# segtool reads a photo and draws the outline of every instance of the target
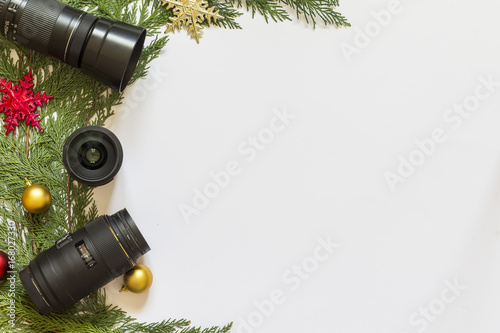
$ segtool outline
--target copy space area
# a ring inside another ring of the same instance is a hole
[[[153,270],[154,282],[148,293],[139,295],[119,293],[121,280],[107,286],[109,302],[118,304],[143,322],[185,317],[198,326],[223,325],[234,320],[234,333],[389,333],[498,332],[500,325],[500,56],[498,4],[484,0],[408,1],[342,1],[340,9],[353,25],[349,29],[312,28],[303,23],[266,24],[261,17],[241,16],[242,31],[206,29],[199,45],[183,32],[174,34],[161,56],[152,64],[149,76],[126,90],[124,102],[108,125],[122,142],[125,156],[122,168],[113,182],[95,191],[100,214],[111,214],[126,206],[153,250],[141,260]]]

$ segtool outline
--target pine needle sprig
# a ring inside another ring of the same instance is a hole
[[[317,23],[316,19],[318,18],[322,20],[324,25],[334,25],[338,27],[343,26],[350,26],[350,24],[343,15],[333,9],[335,7],[339,5],[338,0],[278,0],[282,3],[287,5],[295,10],[297,18],[303,17],[307,23],[312,23],[314,28]]]
[[[216,327],[206,328],[204,329],[200,327],[196,327],[192,328],[191,327],[185,328],[181,331],[178,333],[226,333],[230,331],[232,327],[232,323],[227,325],[221,328],[220,327]]]
[[[214,7],[219,13],[223,18],[218,20],[214,22],[209,23],[208,21],[204,21],[201,25],[210,26],[211,23],[216,26],[225,28],[234,29],[242,29],[241,25],[235,19],[242,15],[242,13],[234,8],[229,4],[224,2],[220,2],[216,0],[208,0],[209,8]]]
[[[171,319],[164,321],[156,323],[141,323],[136,321],[132,318],[128,318],[131,320],[125,324],[118,327],[115,332],[119,333],[138,332],[158,333],[162,333],[179,332],[179,330],[189,326],[190,322],[184,319],[178,320],[173,320]]]
[[[256,13],[262,15],[267,23],[271,20],[276,22],[291,21],[291,19],[288,13],[277,1],[269,0],[226,0],[225,2],[233,7],[237,8],[241,8],[245,7],[247,11],[251,12],[254,18]]]
[[[304,18],[307,24],[312,23],[314,28],[317,23],[317,18],[321,19],[325,25],[334,25],[338,27],[343,26],[350,26],[346,18],[341,14],[333,9],[339,6],[339,0],[246,0],[244,5],[242,0],[224,0],[229,4],[237,8],[246,7],[247,11],[251,12],[253,17],[257,13],[261,14],[265,19],[267,23],[270,19],[276,22],[291,21],[288,11],[281,5],[283,4],[296,11],[297,18]]]
[[[271,21],[278,22],[291,21],[290,11],[294,11],[297,19],[304,19],[306,23],[311,24],[315,27],[319,20],[325,25],[333,25],[337,27],[346,26],[350,26],[350,24],[342,14],[334,9],[339,6],[339,0],[208,0],[208,8],[214,8],[223,18],[212,23],[205,19],[200,25],[207,26],[213,25],[231,29],[241,29],[241,25],[235,20],[242,15],[240,9],[244,9],[252,14],[252,18],[257,14],[262,15],[267,23]],[[173,15],[173,7],[165,11],[169,17]]]

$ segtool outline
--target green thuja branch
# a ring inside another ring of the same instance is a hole
[[[317,23],[317,19],[319,19],[326,25],[346,26],[350,26],[345,17],[332,8],[339,6],[339,0],[279,0],[279,2],[287,5],[295,10],[297,18],[303,17],[307,23],[312,23],[314,27]]]
[[[232,29],[240,29],[242,28],[236,20],[236,18],[242,15],[242,13],[235,9],[230,3],[220,2],[216,0],[208,0],[209,8],[214,7],[216,12],[217,10],[220,15],[224,17],[224,19],[217,20],[216,22],[211,24],[221,27]],[[207,26],[211,25],[204,20],[203,25]]]
[[[344,16],[334,9],[339,6],[339,0],[207,0],[209,8],[213,7],[224,18],[211,23],[206,20],[201,23],[204,26],[215,25],[221,27],[233,29],[241,29],[240,24],[235,20],[243,14],[238,10],[243,8],[252,13],[252,17],[258,14],[263,16],[266,22],[272,21],[277,22],[292,21],[290,11],[295,12],[295,16],[299,19],[304,19],[306,23],[311,24],[315,27],[318,21],[326,25],[333,25],[337,27],[346,26],[350,26],[350,24]],[[173,16],[173,9],[166,10],[169,16]]]
[[[270,19],[276,22],[280,21],[281,22],[289,20],[290,21],[291,19],[287,12],[277,1],[267,0],[246,0],[245,3],[246,10],[251,12],[253,17],[257,13],[263,16],[267,23]],[[226,3],[232,6],[237,8],[241,8],[244,6],[242,0],[226,0]]]
[[[223,14],[225,9],[224,5],[236,8],[244,8],[254,16],[258,14],[262,15],[267,23],[271,20],[276,22],[291,21],[291,18],[288,9],[294,10],[297,18],[303,18],[306,22],[311,24],[315,27],[319,19],[324,25],[347,26],[351,26],[344,16],[333,9],[339,6],[339,0],[244,0],[209,0],[209,5],[214,7],[220,10],[220,14],[225,18],[217,22],[224,27],[239,28],[239,25],[235,24],[236,13]]]

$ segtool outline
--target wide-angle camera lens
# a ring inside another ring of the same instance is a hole
[[[84,227],[59,239],[54,246],[38,254],[20,274],[20,279],[27,293],[40,313],[44,314],[65,309],[78,301],[126,272],[135,266],[138,258],[151,250],[149,246],[126,209],[124,209],[110,216],[104,215],[89,223]]]
[[[147,30],[143,28],[107,18],[99,18],[93,15],[71,7],[55,0],[0,0],[0,33],[10,40],[31,49],[58,59],[74,67],[81,68],[83,72],[103,83],[121,92],[125,89],[134,72],[144,45]]]
[[[63,149],[63,162],[68,172],[72,178],[80,182],[89,186],[98,186],[106,184],[113,180],[120,168],[123,160],[123,152],[122,147],[117,137],[110,131],[105,128],[96,126],[85,126],[73,132],[67,140]]]

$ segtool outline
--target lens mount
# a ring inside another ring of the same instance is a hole
[[[85,126],[75,131],[67,140],[63,149],[63,162],[68,172],[72,178],[83,184],[94,187],[104,185],[112,181],[120,169],[123,159],[123,152],[122,147],[117,137],[110,131],[102,127],[96,126]]]

